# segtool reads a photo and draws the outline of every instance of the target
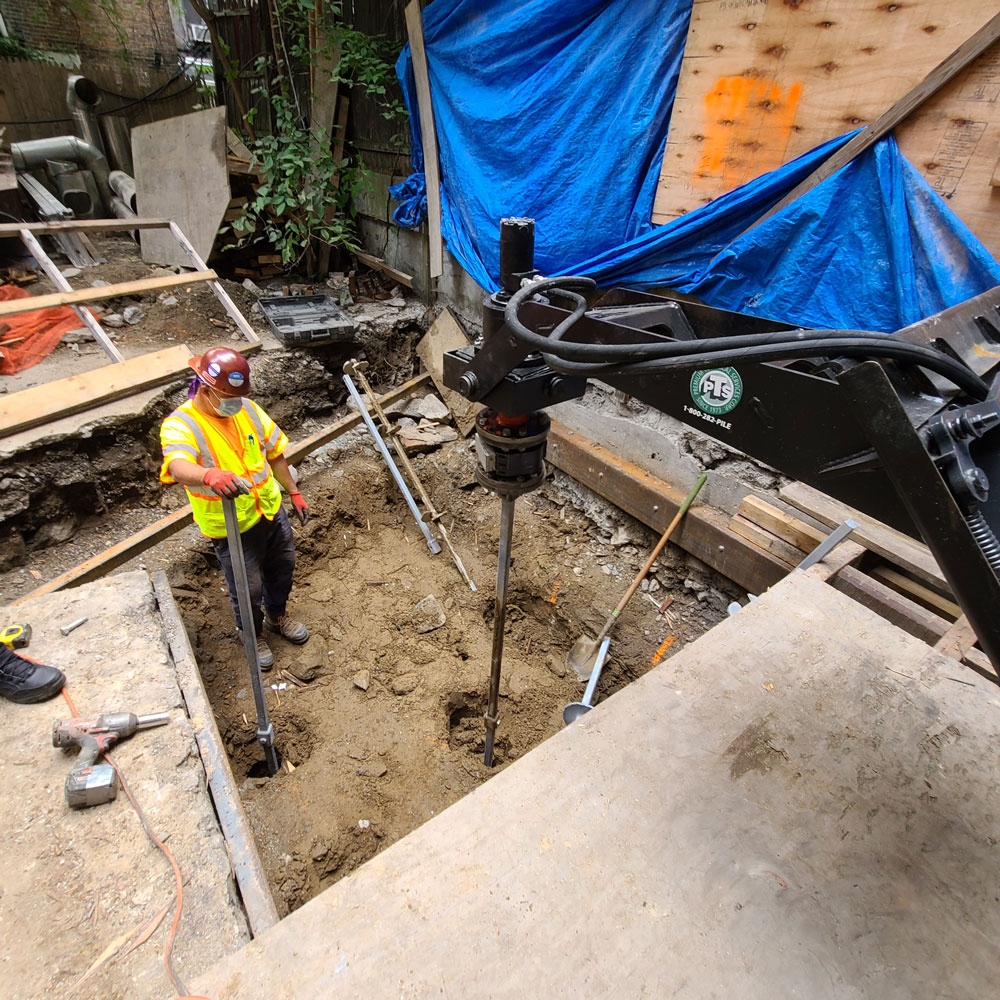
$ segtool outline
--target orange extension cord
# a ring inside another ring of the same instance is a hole
[[[176,993],[176,1000],[212,1000],[205,996],[188,994],[186,988],[173,969],[171,961],[171,953],[183,910],[183,896],[182,873],[170,850],[151,828],[143,811],[134,797],[127,783],[124,775],[109,753],[105,752],[104,757],[118,775],[121,785],[134,809],[147,835],[161,851],[170,863],[174,874],[177,904],[163,955],[165,970]],[[65,686],[61,692],[74,718],[80,716]],[[26,656],[22,658],[38,662]]]

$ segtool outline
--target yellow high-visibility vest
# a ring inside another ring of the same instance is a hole
[[[262,409],[250,400],[244,398],[242,410],[231,418],[213,417],[203,413],[189,400],[170,414],[163,422],[160,435],[163,458],[159,479],[166,484],[176,482],[167,469],[171,461],[181,458],[209,468],[215,467],[233,472],[251,484],[251,493],[234,499],[240,533],[254,526],[262,518],[273,519],[281,505],[281,491],[267,460],[283,453],[288,441],[284,434]],[[204,535],[213,538],[226,537],[226,529],[221,498],[205,486],[201,489],[186,487],[195,521]]]

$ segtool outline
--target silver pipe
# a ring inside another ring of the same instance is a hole
[[[349,375],[343,374],[343,380],[362,418],[375,441],[392,475],[421,531],[432,554],[440,554],[441,546],[424,521],[411,493],[368,412],[365,404]]]
[[[99,120],[107,157],[113,169],[119,170],[131,175],[134,171],[131,147],[130,132],[126,119],[118,116],[104,115]]]
[[[79,164],[92,172],[105,210],[110,211],[113,194],[109,182],[109,168],[106,158],[100,149],[76,136],[61,136],[14,143],[10,147],[14,165],[17,170],[26,171],[45,167],[47,160],[70,160]]]
[[[104,145],[95,109],[100,100],[100,91],[91,80],[79,75],[70,75],[67,81],[66,103],[74,122],[74,130],[79,137],[104,153]]]
[[[489,768],[493,765],[495,733],[499,721],[498,708],[505,620],[515,503],[514,499],[502,498],[498,559],[497,584],[491,663],[490,685],[485,719],[486,731],[484,762]]]
[[[136,182],[132,176],[122,170],[112,170],[109,175],[109,184],[114,192],[135,215],[137,211],[136,192]]]

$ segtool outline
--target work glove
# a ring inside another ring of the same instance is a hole
[[[203,483],[219,496],[224,498],[231,499],[250,492],[249,485],[244,479],[229,471],[216,468],[211,468],[206,470],[202,478]]]
[[[293,492],[289,494],[294,509],[302,525],[305,525],[309,518],[310,514],[310,510],[308,505],[304,500],[300,492]]]

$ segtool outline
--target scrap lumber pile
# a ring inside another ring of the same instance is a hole
[[[994,673],[987,658],[975,645],[976,639],[930,551],[921,543],[802,483],[792,483],[779,490],[779,499],[810,519],[810,523],[754,495],[745,497],[729,526],[731,530],[792,570],[831,530],[849,518],[857,523],[839,558],[831,567],[830,582],[834,587],[921,640],[979,670]]]

